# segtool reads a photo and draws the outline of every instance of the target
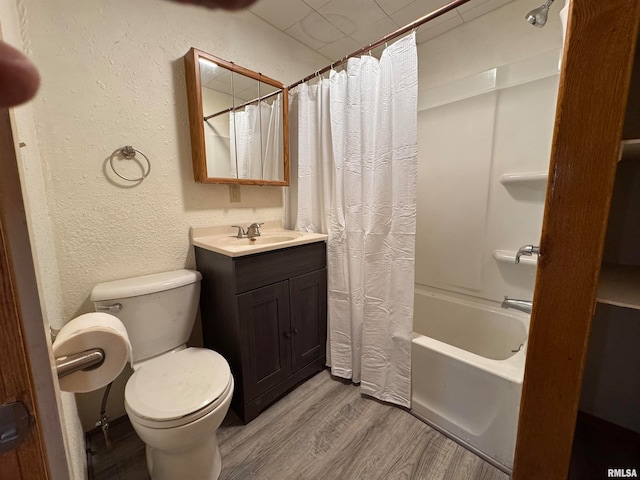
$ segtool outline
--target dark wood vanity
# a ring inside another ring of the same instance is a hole
[[[261,253],[232,257],[195,246],[197,268],[203,275],[200,303],[204,346],[220,353],[229,361],[235,382],[232,408],[246,424],[256,417],[259,413],[300,382],[324,368],[327,330],[327,298],[326,243],[322,241]]]

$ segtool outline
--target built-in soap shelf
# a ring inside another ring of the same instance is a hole
[[[596,300],[601,303],[634,309],[640,309],[640,267],[636,266],[609,264],[602,264]]]
[[[506,187],[513,186],[520,186],[540,190],[545,190],[548,178],[548,172],[524,172],[522,173],[506,173],[500,176],[500,183]]]
[[[507,263],[515,265],[516,251],[500,250],[494,250],[493,256],[496,261]],[[537,265],[537,256],[520,256],[520,264],[525,265]]]
[[[632,139],[628,140],[622,140],[622,147],[620,151],[620,156],[619,161],[630,160],[640,160],[640,139]]]

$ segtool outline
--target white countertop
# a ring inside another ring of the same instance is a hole
[[[190,240],[193,245],[215,252],[232,257],[237,257],[275,250],[327,240],[328,235],[315,233],[294,231],[283,229],[279,221],[267,221],[260,229],[261,235],[253,240],[246,238],[237,239],[236,234],[237,230],[229,225],[210,227],[190,227]]]

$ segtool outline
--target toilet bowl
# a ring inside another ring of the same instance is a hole
[[[201,275],[196,271],[180,270],[99,284],[94,287],[91,297],[98,311],[108,311],[121,319],[127,330],[133,349],[133,373],[125,386],[125,408],[134,429],[146,446],[146,457],[149,474],[153,480],[172,480],[184,478],[195,480],[216,480],[221,472],[221,462],[216,433],[229,408],[234,388],[234,382],[228,363],[220,354],[208,349],[185,346],[195,319],[199,295]]]

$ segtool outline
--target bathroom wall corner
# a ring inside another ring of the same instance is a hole
[[[36,345],[31,345],[30,355],[34,378],[40,390],[38,397],[42,396],[45,389],[41,382],[50,383],[55,394],[55,401],[44,404],[41,398],[38,403],[39,416],[43,427],[47,457],[51,478],[55,480],[71,479],[80,480],[87,478],[87,468],[83,435],[73,397],[60,391],[55,372],[51,367],[53,360],[48,327],[60,328],[64,322],[62,315],[62,296],[52,224],[49,215],[44,179],[45,175],[40,157],[33,110],[30,104],[13,109],[10,115],[11,125],[16,146],[16,154],[31,249],[41,315],[33,314],[33,318],[42,318],[43,325],[26,325],[30,330],[43,329],[42,333],[38,332]],[[2,40],[29,54],[28,25],[26,7],[21,0],[13,2],[0,2]],[[63,439],[63,445],[58,444],[60,435]],[[34,241],[35,235],[40,240]]]

